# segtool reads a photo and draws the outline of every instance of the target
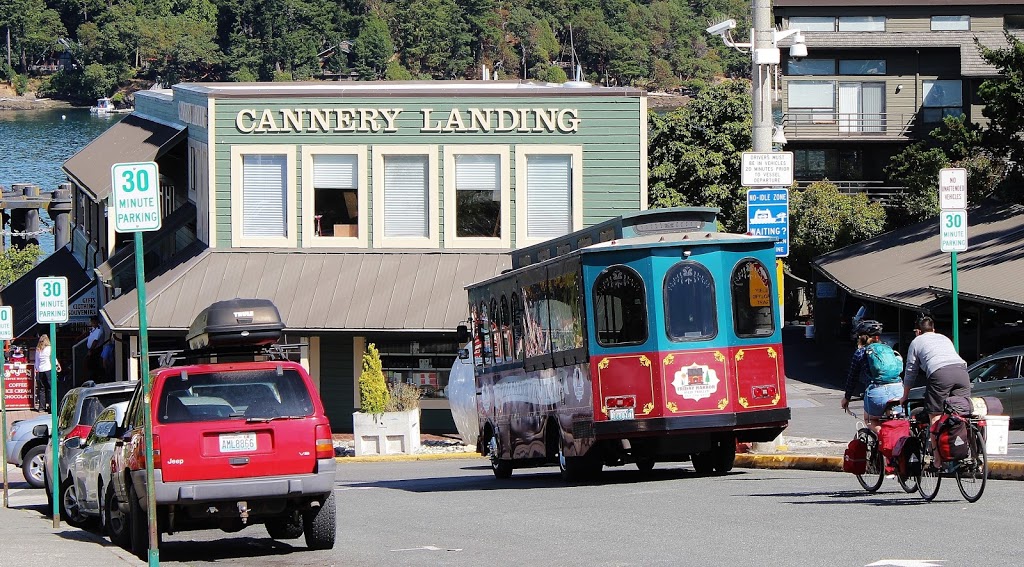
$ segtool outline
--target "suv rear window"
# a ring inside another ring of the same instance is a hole
[[[280,374],[274,369],[260,369],[185,375],[181,377],[171,376],[165,380],[158,408],[158,420],[163,423],[200,422],[234,418],[243,419],[269,419],[281,417],[305,417],[313,414],[313,404],[304,381],[296,371],[286,369]]]
[[[123,392],[114,392],[88,396],[83,400],[80,414],[78,424],[92,425],[103,409],[113,404],[126,401],[131,397],[132,391],[125,391]]]

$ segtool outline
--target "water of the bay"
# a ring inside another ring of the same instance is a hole
[[[60,167],[63,163],[125,115],[99,116],[91,114],[87,108],[65,108],[50,110],[0,111],[0,186],[7,188],[16,183],[27,183],[39,186],[42,193],[51,191],[68,179]],[[53,251],[53,233],[45,233],[39,238],[44,257]],[[44,229],[53,226],[44,209],[40,217]],[[4,235],[5,246],[9,245],[9,236]]]

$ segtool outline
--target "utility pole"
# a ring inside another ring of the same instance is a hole
[[[752,151],[757,152],[772,152],[773,120],[771,109],[771,94],[772,65],[759,64],[757,57],[752,57],[752,86],[751,90],[753,107],[752,120]],[[774,43],[774,27],[772,23],[771,0],[752,0],[752,20],[753,28],[751,41],[755,55],[760,50],[770,50],[776,47]]]

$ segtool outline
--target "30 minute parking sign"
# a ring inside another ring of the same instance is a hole
[[[118,163],[111,167],[114,222],[115,231],[120,233],[158,230],[161,226],[161,220],[158,168],[156,162],[139,162],[137,163]]]

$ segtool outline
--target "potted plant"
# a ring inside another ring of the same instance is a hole
[[[353,427],[355,442],[355,452],[356,456],[365,455],[403,453],[414,453],[420,448],[420,427],[419,390],[414,386],[400,382],[388,387],[383,372],[379,353],[374,343],[370,343],[363,355],[362,372],[359,378],[360,410],[353,413]]]

